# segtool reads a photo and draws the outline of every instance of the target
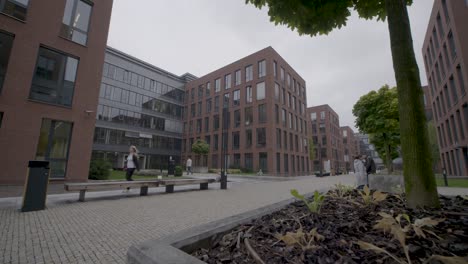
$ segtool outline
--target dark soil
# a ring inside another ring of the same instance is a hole
[[[433,234],[426,233],[426,237],[418,237],[412,229],[406,233],[406,243],[412,263],[443,263],[430,257],[434,255],[468,257],[468,199],[461,197],[441,197],[441,209],[423,209],[413,210],[405,207],[404,199],[400,196],[390,195],[382,202],[366,206],[357,191],[350,192],[348,197],[342,198],[330,195],[332,190],[326,197],[321,210],[319,214],[311,213],[303,203],[298,201],[279,211],[255,220],[249,224],[240,226],[225,235],[210,249],[200,249],[192,253],[192,255],[210,264],[229,263],[256,263],[244,244],[244,238],[248,239],[253,249],[265,263],[399,263],[385,254],[363,249],[355,242],[363,241],[384,249],[391,253],[404,263],[408,262],[402,247],[398,241],[390,234],[373,228],[377,220],[383,218],[377,213],[384,212],[395,217],[399,214],[407,214],[412,222],[417,219],[427,218],[444,220],[434,227],[424,228],[435,233]],[[274,235],[279,234],[283,235],[289,232],[295,232],[302,227],[304,232],[308,232],[317,227],[318,233],[324,236],[323,240],[312,244],[316,248],[303,250],[299,245],[288,246]],[[410,225],[402,216],[401,226]]]

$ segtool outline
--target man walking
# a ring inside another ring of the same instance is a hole
[[[192,161],[190,157],[189,156],[186,162],[187,175],[192,174],[193,176],[192,167]]]
[[[365,163],[367,175],[367,184],[369,187],[369,174],[375,174],[376,172],[376,166],[374,161],[372,157],[370,156],[368,156]]]

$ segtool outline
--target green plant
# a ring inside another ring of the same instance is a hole
[[[353,186],[346,185],[339,183],[337,184],[335,184],[335,188],[332,193],[332,195],[339,198],[343,198],[348,194],[354,189]]]
[[[325,196],[321,194],[317,191],[314,192],[313,200],[310,202],[302,195],[298,193],[299,192],[295,189],[293,189],[290,191],[292,196],[299,200],[303,201],[311,212],[315,213],[319,213],[323,202],[325,197]]]
[[[379,191],[375,191],[371,196],[371,192],[367,185],[365,185],[363,191],[359,191],[359,193],[361,196],[363,200],[365,205],[369,205],[373,203],[375,204],[384,200],[387,198],[387,194],[383,193]]]
[[[108,179],[110,175],[110,171],[112,167],[110,163],[108,161],[100,159],[96,159],[91,161],[90,166],[88,178],[94,180],[106,180]]]
[[[183,170],[182,166],[175,166],[174,176],[179,177],[183,175]]]

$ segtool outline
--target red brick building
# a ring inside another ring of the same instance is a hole
[[[325,104],[325,105],[316,106],[307,108],[307,113],[308,117],[307,119],[309,135],[313,142],[315,150],[315,158],[312,162],[312,171],[316,173],[321,170],[326,173],[330,173],[331,175],[335,175],[344,171],[345,167],[343,156],[342,138],[340,129],[339,116],[329,105]]]
[[[227,150],[225,156],[227,167],[236,168],[246,168],[253,171],[261,170],[271,175],[291,176],[296,175],[307,175],[309,170],[307,140],[306,109],[306,85],[304,80],[272,47],[268,47],[188,83],[186,87],[186,105],[182,151],[183,161],[190,155],[197,166],[203,166],[211,168],[220,168],[223,164],[223,141]],[[191,146],[198,139],[205,140],[210,146],[210,153],[204,157],[195,156],[191,151]]]
[[[463,0],[435,0],[422,49],[430,94],[425,98],[430,100],[433,111],[433,117],[437,130],[439,147],[443,166],[449,175],[464,176],[468,175],[468,98],[467,94],[468,84],[468,31],[466,27],[468,23],[468,2]]]
[[[359,154],[359,149],[357,149],[358,144],[359,145],[358,141],[355,137],[354,134],[355,134],[353,130],[348,126],[343,126],[345,127],[340,127],[340,132],[342,137],[343,155],[343,160],[346,172],[353,171],[353,165],[354,157]]]
[[[0,148],[4,154],[3,165],[0,171],[0,184],[23,184],[27,171],[28,160],[50,160],[51,179],[73,181],[86,181],[88,177],[88,165],[90,160],[99,90],[112,6],[112,0],[93,1],[85,0],[50,0],[46,1],[25,0],[21,1],[0,1]]]

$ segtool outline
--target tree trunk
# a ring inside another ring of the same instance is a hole
[[[437,189],[434,175],[432,167],[432,160],[427,131],[426,126],[426,119],[423,106],[423,93],[421,87],[419,72],[414,53],[409,19],[406,4],[407,0],[385,0],[386,5],[394,69],[398,92],[400,125],[401,143],[404,165],[403,172],[404,176],[407,201],[408,206],[412,208],[423,206],[438,207],[439,203]]]

